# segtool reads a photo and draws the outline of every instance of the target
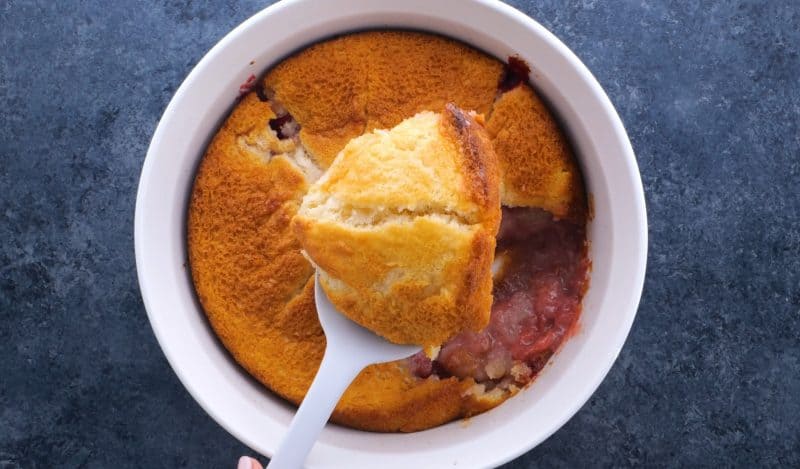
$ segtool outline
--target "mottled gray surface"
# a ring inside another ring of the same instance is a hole
[[[596,74],[625,121],[642,169],[650,221],[650,251],[647,280],[639,315],[621,357],[590,402],[558,434],[506,467],[659,466],[800,466],[800,86],[800,6],[794,1],[549,1],[513,2],[560,36]],[[6,0],[0,4],[0,364],[0,468],[33,467],[234,467],[238,455],[251,452],[210,419],[183,389],[163,357],[146,319],[135,278],[132,230],[136,183],[148,142],[165,105],[193,65],[225,33],[264,5],[258,1],[179,2],[162,0],[108,3],[100,0],[62,2]]]

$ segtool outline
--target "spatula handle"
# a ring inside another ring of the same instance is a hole
[[[321,432],[344,391],[365,365],[335,356],[335,352],[328,347],[312,384],[296,413],[282,442],[269,464],[267,469],[297,469],[301,468],[307,456]]]

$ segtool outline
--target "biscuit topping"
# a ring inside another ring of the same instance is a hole
[[[491,299],[491,267],[500,214],[498,163],[485,131],[472,115],[449,103],[441,113],[421,112],[389,130],[374,130],[350,141],[320,180],[310,188],[293,222],[293,227],[307,255],[320,270],[320,280],[332,303],[344,314],[356,322],[393,342],[435,346],[464,330],[481,330],[488,321]]]

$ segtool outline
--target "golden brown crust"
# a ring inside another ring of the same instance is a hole
[[[500,96],[496,102],[487,123],[487,128],[500,161],[503,178],[502,200],[504,205],[537,207],[546,209],[558,217],[564,218],[581,216],[585,205],[582,180],[568,141],[561,132],[555,119],[535,93],[528,85],[520,85]]]
[[[296,146],[292,140],[278,140],[266,125],[275,115],[269,105],[250,93],[238,104],[209,146],[197,173],[188,215],[188,246],[192,275],[199,298],[215,332],[239,364],[266,386],[293,403],[299,403],[310,385],[324,351],[325,340],[314,309],[311,267],[300,253],[300,245],[288,226],[310,184],[290,157]],[[513,114],[523,120],[540,118],[539,108],[531,103],[516,113],[505,111],[502,97],[493,113],[492,106],[502,69],[501,63],[452,40],[418,33],[374,32],[344,37],[314,46],[283,62],[267,74],[264,82],[275,90],[276,96],[301,124],[300,140],[320,165],[326,168],[348,141],[368,129],[390,127],[421,110],[439,110],[449,100],[463,108],[486,114],[501,165],[506,169],[506,195],[524,195],[511,201],[534,204],[555,200],[550,206],[563,207],[562,197],[548,197],[535,177],[525,185],[526,157],[514,149],[514,139],[497,137]],[[346,392],[332,416],[335,422],[370,431],[417,431],[492,408],[510,395],[473,393],[473,380],[413,378],[401,362],[367,367]],[[553,155],[533,158],[533,169],[540,168],[540,161],[571,162],[571,155],[558,145],[536,145],[524,142],[525,147]],[[555,126],[535,128],[545,143],[564,138]],[[476,253],[487,251],[481,243],[494,242],[494,237],[476,236],[470,245]],[[478,195],[484,179],[477,177],[468,184]],[[581,194],[578,172],[570,187]],[[477,264],[486,262],[477,255],[472,256]],[[551,186],[544,178],[542,187]]]
[[[316,44],[285,60],[266,74],[264,83],[301,125],[301,141],[322,168],[327,168],[347,142],[367,130],[393,127],[406,118],[425,110],[439,110],[450,101],[460,107],[485,113],[490,110],[502,70],[500,62],[450,39],[423,33],[388,31],[371,31],[342,37]]]
[[[283,396],[312,377],[313,372],[293,354],[259,353],[255,351],[291,349],[301,350],[312,359],[321,355],[322,332],[318,325],[299,336],[275,328],[275,318],[297,306],[293,299],[306,283],[313,270],[300,253],[297,241],[286,233],[286,227],[296,211],[298,200],[307,189],[307,182],[286,159],[266,157],[241,145],[242,138],[264,131],[272,111],[252,93],[244,98],[212,141],[198,170],[188,216],[188,244],[190,265],[198,296],[216,333],[238,361],[256,377]],[[282,367],[295,364],[293,373]]]
[[[443,114],[442,122],[445,132],[452,132],[461,149],[463,174],[465,178],[465,191],[477,205],[482,207],[484,229],[477,232],[472,241],[469,265],[465,269],[465,277],[462,289],[458,293],[458,309],[485,311],[485,315],[473,315],[474,322],[467,327],[473,330],[480,330],[488,323],[491,306],[492,277],[485,272],[491,272],[491,265],[494,259],[495,239],[500,221],[500,179],[500,167],[498,158],[484,128],[482,116],[469,115],[452,103],[448,103]]]
[[[451,39],[424,33],[392,31],[375,31],[352,36],[356,40],[368,43],[371,51],[368,86],[368,130],[393,127],[406,118],[426,110],[438,111],[448,103],[464,109],[486,114],[491,108],[503,69],[502,64],[493,58]]]
[[[324,352],[325,338],[317,319],[313,297],[312,268],[301,254],[299,244],[288,228],[308,184],[302,173],[281,153],[269,155],[270,151],[294,150],[288,141],[278,142],[267,128],[267,122],[275,113],[252,92],[237,106],[210,144],[197,172],[188,214],[188,250],[192,275],[197,293],[212,327],[224,345],[247,371],[279,395],[296,404],[301,401],[311,382]],[[426,379],[413,378],[400,362],[367,367],[348,389],[333,415],[335,422],[371,431],[416,431],[441,424],[465,414],[472,406],[470,397],[462,397],[469,381]]]
[[[497,97],[497,86],[503,72],[499,61],[450,39],[423,33],[391,31],[371,31],[342,37],[316,44],[285,60],[266,74],[264,82],[301,125],[300,138],[305,147],[321,167],[327,168],[348,141],[372,129],[393,127],[404,119],[424,110],[438,110],[448,103],[489,116],[487,127],[502,167],[503,189],[501,197],[505,205],[541,207],[563,218],[578,218],[585,203],[582,191],[582,181],[568,143],[550,112],[527,83]]]
[[[498,212],[491,209],[500,205],[499,181],[499,164],[497,156],[485,130],[482,119],[469,114],[452,103],[447,103],[443,112],[442,125],[445,133],[450,134],[452,139],[458,143],[461,150],[461,166],[465,181],[464,191],[473,202],[487,211],[487,215],[492,215]]]
[[[451,104],[440,115],[425,111],[407,119],[390,130],[380,130],[355,138],[342,150],[324,176],[310,188],[293,223],[297,237],[310,258],[323,272],[321,279],[331,301],[343,313],[355,321],[394,342],[437,346],[464,329],[481,330],[488,322],[491,305],[491,266],[500,215],[498,163],[485,131],[471,116]]]
[[[303,144],[321,167],[326,168],[349,140],[363,133],[367,123],[367,67],[369,63],[368,43],[346,36],[341,38],[316,44],[304,49],[302,53],[288,58],[269,71],[264,78],[264,85],[275,93],[275,97],[301,125],[300,137]]]

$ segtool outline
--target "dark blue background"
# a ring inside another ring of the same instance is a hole
[[[619,360],[590,402],[551,439],[507,467],[800,465],[800,47],[800,4],[794,1],[547,1],[515,1],[515,5],[548,27],[580,56],[606,89],[627,126],[642,170],[650,224],[650,252],[646,284],[639,314]],[[136,284],[132,232],[136,184],[149,139],[166,104],[190,69],[225,33],[264,6],[262,1],[76,1],[64,2],[4,0],[0,10],[0,468],[57,467],[127,468],[234,467],[239,454],[252,453],[211,420],[183,389],[164,358],[149,327]]]

